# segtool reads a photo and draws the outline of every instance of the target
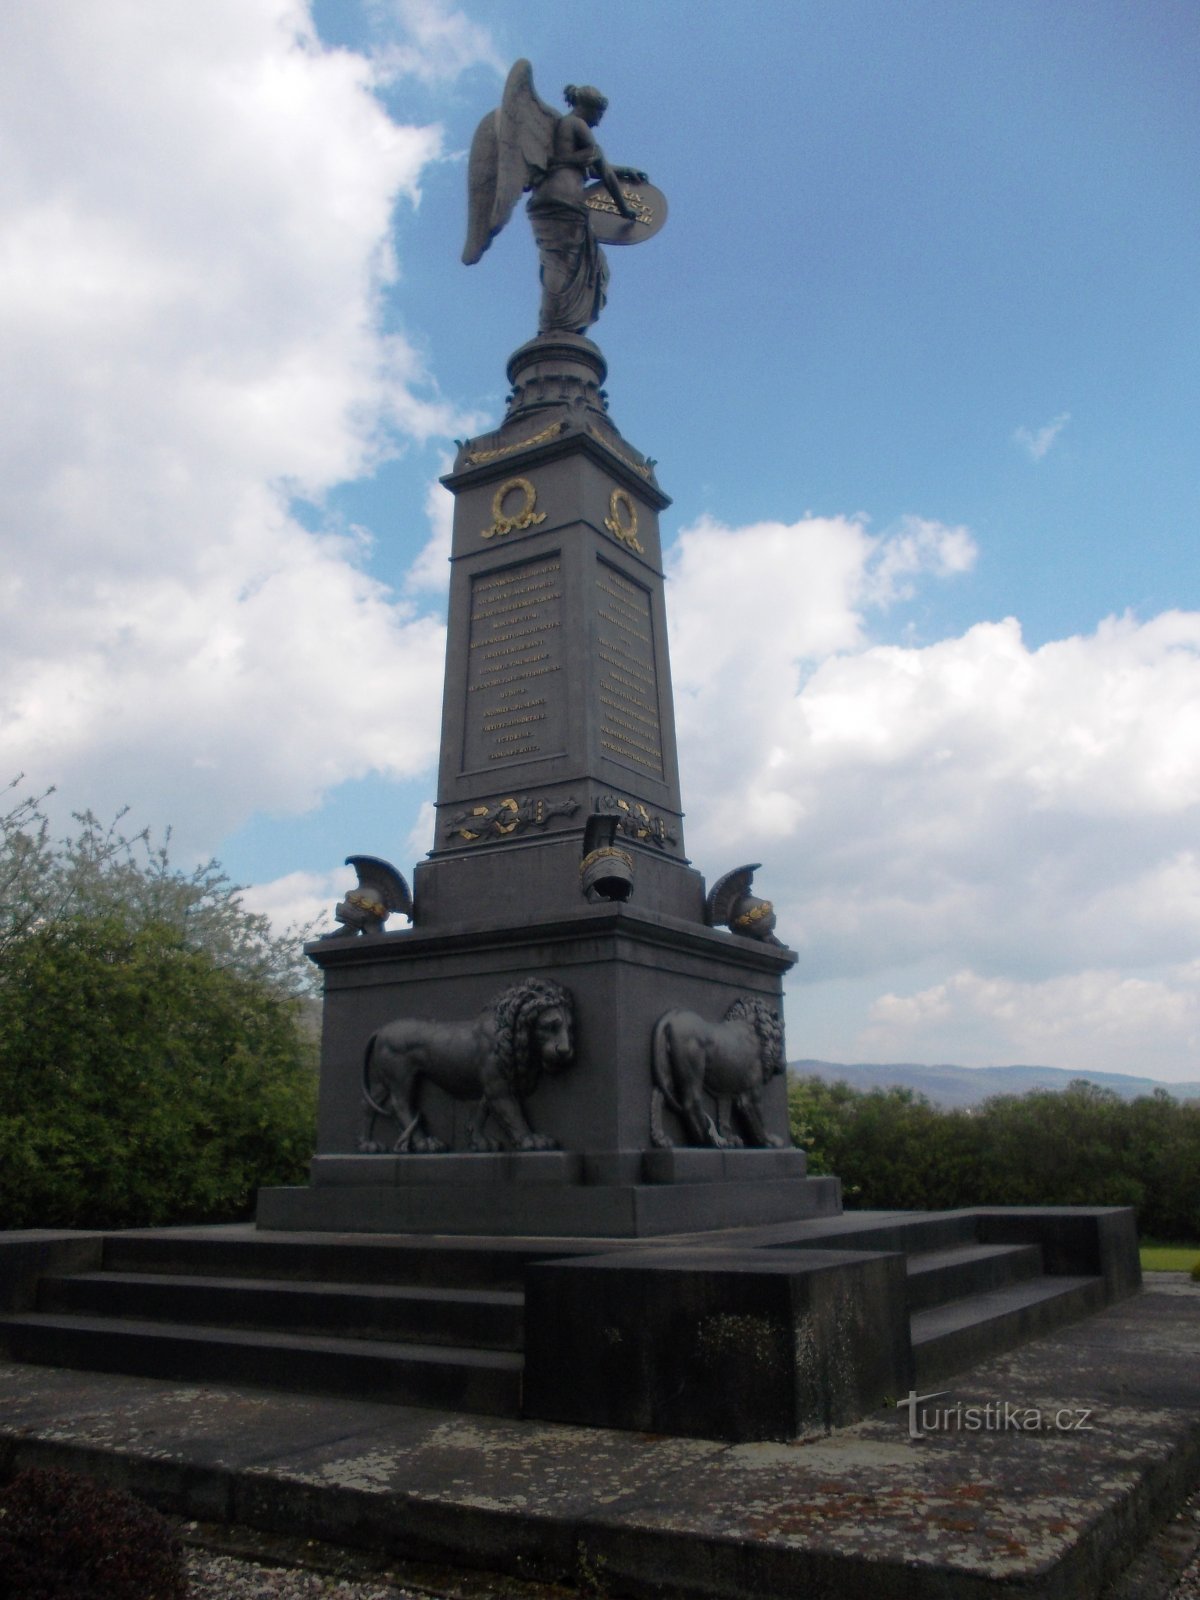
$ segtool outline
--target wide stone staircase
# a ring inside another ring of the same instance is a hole
[[[0,1296],[0,1348],[10,1360],[165,1378],[254,1385],[496,1415],[521,1416],[526,1270],[532,1263],[635,1250],[628,1241],[269,1234],[249,1228],[136,1231],[80,1236],[57,1264],[53,1251],[23,1265],[24,1282]],[[869,1213],[644,1243],[698,1256],[717,1245],[780,1261],[776,1252],[794,1252],[797,1269],[828,1251],[900,1252],[905,1259],[913,1383],[924,1389],[956,1371],[1098,1309],[1115,1295],[1099,1263],[1061,1245],[1043,1212],[957,1212],[929,1214]]]
[[[0,1341],[12,1359],[99,1371],[259,1385],[490,1414],[520,1415],[525,1262],[539,1255],[538,1249],[448,1242],[289,1239],[199,1231],[106,1234],[94,1269],[44,1272],[38,1278],[34,1310],[0,1318]]]

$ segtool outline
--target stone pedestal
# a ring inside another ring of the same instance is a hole
[[[789,1148],[679,1148],[697,1137],[660,1097],[652,1120],[651,1038],[662,1014],[680,1007],[715,1025],[737,1001],[781,1013],[781,979],[796,957],[781,945],[708,925],[704,881],[685,856],[657,517],[668,504],[650,460],[624,441],[606,414],[604,357],[587,338],[559,335],[531,340],[508,363],[513,390],[504,424],[489,435],[463,443],[446,484],[456,496],[435,848],[415,872],[413,927],[393,933],[327,938],[308,947],[326,977],[318,1151],[309,1188],[262,1193],[259,1226],[630,1237],[829,1214],[839,1209],[836,1179],[807,1180],[803,1153]],[[557,1151],[478,1152],[481,1095],[452,1095],[425,1074],[409,1125],[364,1108],[364,1060],[374,1034],[398,1018],[451,1026],[477,1016],[524,979],[548,980],[567,991],[575,1018],[572,1064],[526,1078],[518,1093],[530,1128]],[[728,1089],[700,1097],[707,1138],[744,1135]],[[789,1145],[783,1073],[766,1083],[761,1106],[769,1144]]]

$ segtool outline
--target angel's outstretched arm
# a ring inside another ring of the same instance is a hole
[[[593,164],[593,168],[601,180],[621,215],[633,221],[636,217],[636,213],[629,205],[622,190],[618,171],[610,166],[601,154],[599,161]]]

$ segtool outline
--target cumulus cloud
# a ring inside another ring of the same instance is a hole
[[[984,977],[969,969],[955,972],[943,982],[909,995],[883,994],[870,1008],[869,1022],[858,1042],[862,1052],[875,1059],[954,1059],[974,1066],[1004,1062],[1050,1063],[1071,1070],[1118,1071],[1147,1076],[1178,1077],[1180,1064],[1195,1060],[1200,1048],[1200,962],[1179,964],[1160,977],[1133,976],[1116,969],[1090,969],[1040,981],[1021,981],[1002,976]]]
[[[270,881],[243,888],[240,898],[247,910],[268,917],[276,931],[316,925],[316,934],[334,929],[333,907],[357,881],[352,868],[340,867],[326,872],[296,871]]]
[[[944,577],[970,568],[977,550],[967,530],[909,518],[889,533],[874,537],[859,519],[807,517],[791,524],[768,521],[735,530],[706,518],[683,532],[670,555],[668,596],[678,724],[686,769],[684,794],[707,796],[701,825],[711,837],[736,837],[746,826],[786,835],[795,828],[813,800],[796,760],[807,737],[801,723],[804,686],[823,662],[852,658],[868,644],[867,614],[907,594],[922,571]]]
[[[453,495],[436,480],[427,487],[425,509],[431,530],[430,537],[411,566],[406,577],[406,587],[415,592],[445,593],[449,586],[449,564],[452,541],[454,502]],[[441,472],[449,472],[453,458],[447,454],[442,463]]]
[[[363,57],[321,46],[302,0],[114,1],[107,6],[20,7],[8,19],[0,75],[0,145],[4,150],[0,269],[0,511],[8,543],[0,592],[0,771],[24,770],[105,811],[132,797],[151,815],[172,818],[179,847],[204,853],[256,809],[297,810],[313,805],[328,785],[371,769],[401,776],[424,769],[435,755],[443,628],[367,575],[365,541],[310,531],[291,510],[298,494],[317,504],[332,486],[368,471],[404,440],[450,435],[460,424],[401,334],[381,332],[380,293],[393,276],[392,207],[417,201],[423,172],[443,149],[440,129],[391,122],[375,94],[379,69]],[[465,50],[450,12],[410,5],[421,61],[452,71]]]
[[[1023,425],[1014,430],[1013,440],[1024,448],[1035,462],[1040,462],[1048,453],[1069,421],[1071,414],[1065,411],[1037,430]]]
[[[872,612],[919,582],[944,581],[966,566],[974,547],[965,531],[921,524],[875,539],[857,521],[811,519],[731,530],[706,522],[683,534],[672,563],[670,597],[689,851],[711,878],[743,859],[762,859],[761,887],[777,904],[781,934],[802,953],[793,986],[801,1014],[812,986],[861,984],[841,1032],[841,1054],[938,1054],[978,1036],[981,1059],[1055,1059],[1055,1018],[1081,1008],[1072,1066],[1087,1040],[1137,1071],[1138,1027],[1153,1024],[1164,1054],[1179,1062],[1196,1017],[1196,974],[1185,962],[1200,942],[1200,613],[1108,618],[1092,633],[1029,648],[1015,619],[976,624],[962,634],[920,648],[871,643]],[[1025,1031],[1001,1028],[1004,1005],[1024,1014]],[[793,1024],[792,1054],[813,1054]]]
[[[503,74],[508,64],[501,59],[488,32],[460,11],[437,0],[372,0],[371,8],[380,24],[400,24],[407,38],[396,42],[389,25],[387,42],[375,57],[382,69],[392,76],[411,74],[428,83],[443,82],[476,65],[486,65]]]

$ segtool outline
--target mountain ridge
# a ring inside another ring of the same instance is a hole
[[[911,1089],[946,1109],[972,1107],[995,1095],[1019,1095],[1035,1089],[1061,1090],[1081,1079],[1131,1100],[1163,1088],[1176,1100],[1200,1099],[1200,1082],[1169,1083],[1128,1074],[1071,1070],[1040,1066],[1011,1065],[998,1067],[968,1068],[949,1064],[889,1063],[834,1063],[813,1058],[788,1062],[788,1071],[803,1076],[815,1076],[826,1082],[843,1082],[860,1091],[896,1086]]]

